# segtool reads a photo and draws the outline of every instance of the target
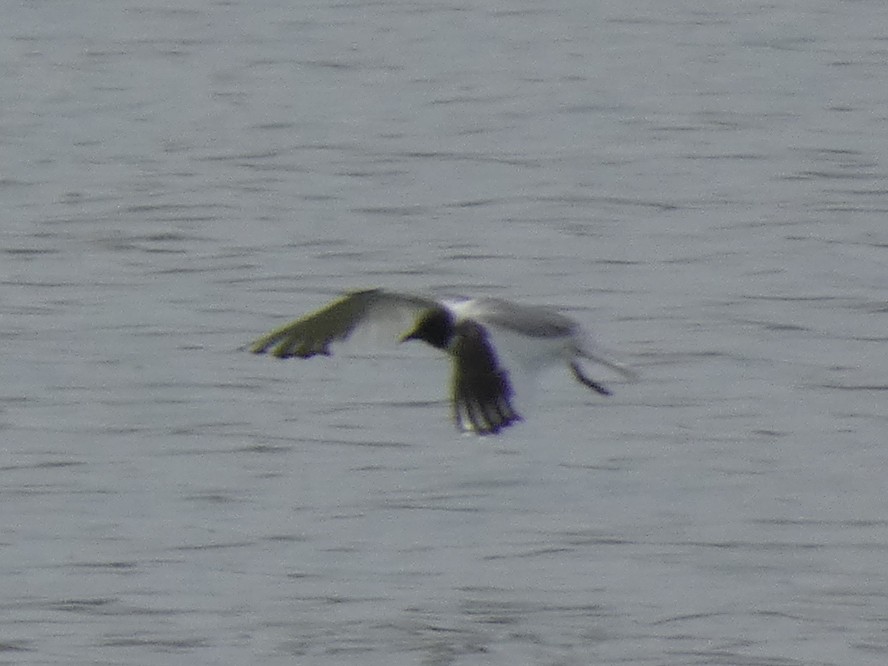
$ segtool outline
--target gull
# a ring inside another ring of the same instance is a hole
[[[271,331],[253,342],[248,349],[257,354],[269,353],[276,358],[305,358],[331,354],[330,344],[347,341],[356,331],[379,323],[399,326],[399,341],[422,341],[449,354],[452,360],[451,398],[453,419],[459,429],[481,435],[494,434],[523,419],[515,409],[513,381],[503,362],[505,357],[521,371],[532,375],[548,365],[565,364],[576,380],[599,395],[610,395],[610,390],[585,374],[580,364],[582,359],[593,361],[631,378],[633,372],[594,349],[590,339],[576,321],[548,307],[524,305],[497,298],[469,298],[446,300],[377,288],[349,292],[319,309]]]

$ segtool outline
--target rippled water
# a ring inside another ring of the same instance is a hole
[[[3,386],[0,392],[0,662],[20,664],[516,664],[884,664],[888,654],[888,500],[886,496],[886,353],[888,88],[885,84],[887,6],[883,2],[377,3],[18,3],[4,12],[0,293]],[[249,339],[348,288],[372,284],[480,293],[560,306],[588,325],[642,375],[605,400],[584,392],[562,374],[549,375],[529,421],[495,440],[459,436],[448,421],[446,362],[423,348],[282,364],[238,350]]]

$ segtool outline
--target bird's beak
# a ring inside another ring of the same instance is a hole
[[[399,338],[399,343],[403,343],[412,340],[416,339],[415,331],[411,330]]]

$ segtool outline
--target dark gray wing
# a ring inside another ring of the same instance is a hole
[[[279,358],[301,357],[306,358],[316,355],[330,355],[330,343],[346,340],[360,327],[377,321],[407,327],[413,324],[423,311],[440,306],[434,299],[379,289],[352,292],[297,320],[273,330],[252,343],[248,349],[254,353],[270,353]]]
[[[452,394],[454,418],[458,427],[464,430],[474,431],[480,435],[494,434],[522,418],[512,407],[513,390],[506,371],[500,367],[486,331],[483,326],[471,320],[465,320],[457,324],[455,338],[451,350],[454,360]]]

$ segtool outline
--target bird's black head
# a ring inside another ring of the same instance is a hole
[[[417,340],[424,341],[436,348],[444,350],[448,347],[453,338],[455,330],[453,318],[450,312],[443,308],[437,308],[428,311],[419,317],[414,328],[402,337],[400,341]]]

